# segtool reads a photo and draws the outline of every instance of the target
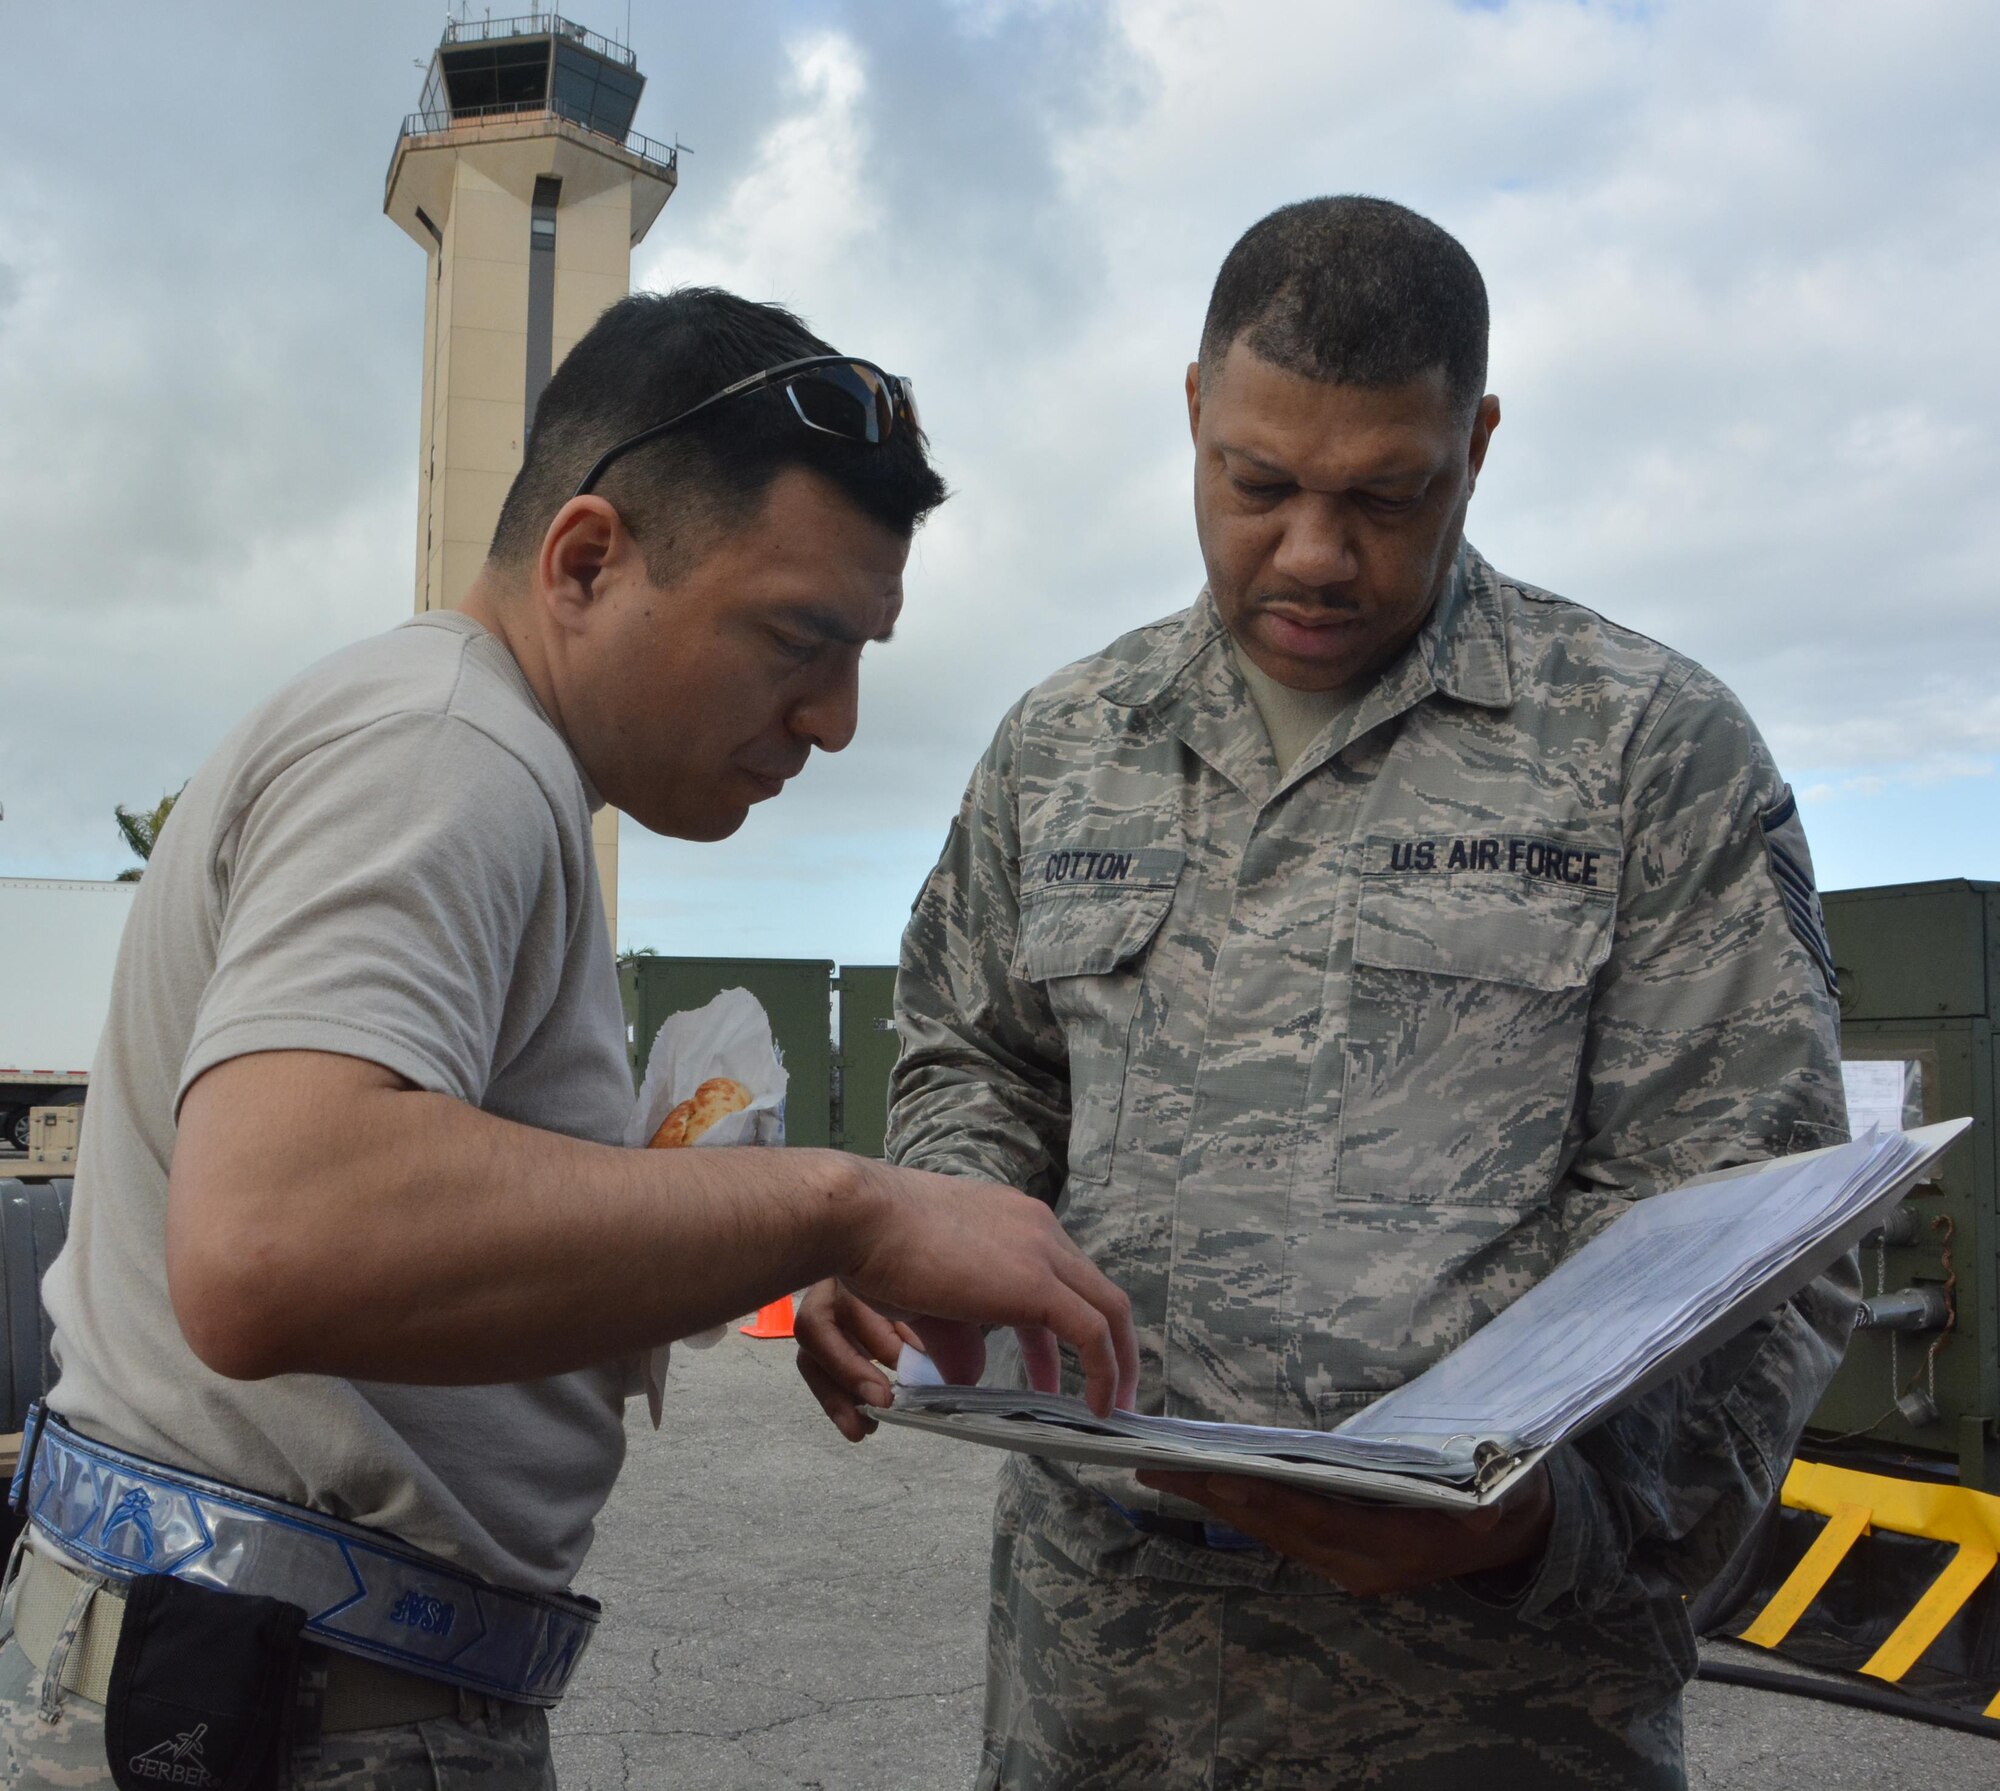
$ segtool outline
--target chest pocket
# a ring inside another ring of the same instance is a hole
[[[1146,956],[1173,903],[1186,858],[1180,849],[1148,848],[1104,851],[1039,851],[1023,857],[1019,918],[1012,974],[1041,988],[1066,1037],[1072,1112],[1067,1163],[1069,1181],[1101,1184],[1111,1172],[1126,1079],[1144,992]]]
[[[1364,876],[1356,922],[1344,1085],[1338,1194],[1343,1199],[1495,1207],[1518,1215],[1544,1199],[1554,1179],[1578,1091],[1578,1072],[1596,974],[1609,955],[1616,913],[1618,852],[1597,852],[1604,873],[1594,888],[1511,874]]]

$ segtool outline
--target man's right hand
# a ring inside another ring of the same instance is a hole
[[[701,1329],[830,1275],[891,1316],[1039,1328],[1050,1361],[1058,1338],[1078,1351],[1099,1409],[1131,1396],[1137,1354],[1127,1301],[1070,1242],[1046,1206],[1005,1188],[901,1169],[827,1150],[734,1147],[650,1152],[592,1143],[515,1124],[444,1095],[412,1088],[388,1068],[336,1054],[279,1050],[231,1058],[202,1075],[183,1098],[167,1203],[167,1279],[176,1315],[193,1353],[216,1373],[245,1380],[292,1372],[443,1386],[525,1380],[602,1364]]]
[[[1046,1204],[1009,1189],[966,1179],[882,1166],[870,1178],[879,1208],[846,1272],[811,1289],[795,1320],[801,1374],[841,1433],[856,1441],[875,1428],[860,1407],[887,1404],[893,1392],[878,1363],[894,1361],[905,1341],[894,1320],[907,1317],[949,1381],[975,1381],[984,1360],[981,1323],[1007,1323],[1017,1329],[1031,1384],[1053,1392],[1057,1383],[1057,1343],[1068,1343],[1082,1359],[1086,1401],[1101,1415],[1136,1398],[1138,1353],[1128,1299],[1074,1246]]]

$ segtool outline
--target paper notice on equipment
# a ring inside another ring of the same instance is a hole
[[[1851,1134],[1857,1137],[1873,1127],[1896,1131],[1904,1128],[1906,1087],[1909,1065],[1902,1059],[1888,1060],[1843,1060],[1841,1067]]]

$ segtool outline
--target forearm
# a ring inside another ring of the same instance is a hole
[[[222,1372],[248,1378],[293,1371],[436,1385],[534,1378],[608,1360],[708,1326],[843,1269],[869,1189],[861,1162],[832,1152],[726,1149],[644,1152],[586,1142],[501,1120],[455,1100],[382,1081],[359,1090],[330,1088],[299,1076],[286,1101],[259,1101],[249,1111],[283,1114],[283,1124],[203,1125],[200,1104],[228,1096],[207,1086],[227,1065],[189,1091],[169,1201],[168,1274],[177,1312],[194,1350]]]

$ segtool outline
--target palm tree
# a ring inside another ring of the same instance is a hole
[[[163,796],[151,811],[132,811],[119,804],[114,806],[115,823],[128,848],[143,861],[149,860],[159,835],[182,791],[177,791]],[[140,867],[126,869],[118,874],[118,881],[136,881],[143,875],[144,863]]]

